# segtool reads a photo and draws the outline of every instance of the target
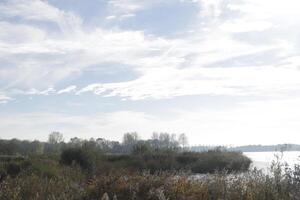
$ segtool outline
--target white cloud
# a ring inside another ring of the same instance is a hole
[[[245,22],[244,18],[243,20],[239,20],[231,22],[228,22],[221,25],[220,28],[227,32],[233,32],[237,33],[238,32],[244,32],[259,31],[263,31],[272,28],[272,23],[265,21],[253,21]]]
[[[211,19],[215,19],[219,17],[221,15],[222,11],[221,4],[225,1],[221,0],[198,0],[199,5],[201,8],[200,14],[202,17],[206,17]]]
[[[29,89],[28,91],[24,91],[20,90],[15,91],[15,93],[19,94],[32,95],[42,95],[47,96],[51,94],[53,94],[57,91],[54,88],[50,87],[50,88],[43,90],[41,90],[41,91],[34,88]]]
[[[129,13],[131,14],[125,14],[120,16],[121,21],[123,19],[125,19],[135,17],[135,14]]]
[[[117,17],[114,15],[109,15],[111,16],[107,16],[106,19],[108,20],[115,19]]]
[[[21,17],[26,20],[33,21],[46,21],[53,22],[59,25],[62,31],[69,31],[69,29],[74,30],[79,29],[82,22],[80,18],[72,13],[59,10],[58,8],[52,6],[45,1],[37,0],[29,0],[31,1],[23,0],[13,0],[4,4],[0,4],[0,18],[7,17]]]
[[[15,47],[15,50],[19,47],[26,44],[27,43],[32,43],[41,41],[45,39],[46,35],[43,31],[37,28],[31,26],[19,24],[13,24],[6,22],[0,21],[0,30],[2,30],[0,33],[0,41],[2,41],[2,44],[7,44],[7,46],[2,46],[1,44],[1,49],[0,49],[4,54],[5,52],[5,48],[7,48],[10,44]]]
[[[261,96],[272,95],[276,96],[286,92],[290,92],[300,87],[300,71],[296,68],[291,67],[281,68],[270,66],[265,66],[262,68],[252,66],[254,67],[232,68],[222,68],[218,67],[212,68],[189,69],[155,68],[150,70],[144,75],[136,80],[126,82],[99,84],[92,84],[80,90],[78,94],[85,92],[91,91],[98,95],[103,95],[104,97],[115,96],[126,97],[133,100],[137,100],[149,98],[158,99],[170,98],[178,96],[191,95],[250,95]]]
[[[228,4],[224,1],[198,1],[204,22],[210,22],[210,19],[217,20],[213,23],[208,23],[201,29],[201,22],[192,34],[175,38],[164,38],[147,35],[141,31],[135,31],[116,29],[105,29],[97,27],[88,31],[83,29],[80,18],[70,12],[60,10],[43,1],[31,1],[26,4],[25,0],[0,5],[1,16],[10,17],[17,16],[30,21],[52,21],[50,22],[72,24],[73,16],[76,22],[72,29],[65,26],[70,34],[66,35],[46,35],[47,31],[40,27],[27,24],[16,25],[11,22],[0,22],[0,32],[0,59],[10,61],[0,69],[0,78],[6,83],[5,88],[14,88],[18,87],[22,89],[37,88],[36,95],[46,90],[45,94],[50,94],[47,88],[71,76],[78,76],[91,66],[98,65],[105,69],[112,68],[105,64],[113,62],[122,65],[131,66],[131,70],[138,73],[139,77],[134,80],[122,82],[97,83],[81,88],[77,92],[72,88],[64,88],[71,92],[78,94],[89,91],[105,96],[119,96],[123,98],[136,100],[148,98],[158,99],[186,95],[251,95],[278,94],[299,88],[299,71],[297,67],[300,61],[296,60],[290,61],[288,57],[296,54],[300,51],[295,45],[294,39],[287,32],[284,38],[271,35],[264,32],[271,28],[279,29],[276,24],[284,11],[277,11],[273,18],[261,16],[257,18],[255,8],[263,4],[262,9],[272,12],[265,4],[259,1],[251,2],[245,1],[239,4]],[[112,11],[120,10],[121,15],[129,15],[160,2],[136,1],[124,1],[110,1]],[[274,50],[273,56],[282,57],[270,63],[264,63],[264,59],[258,61],[262,63],[255,63],[255,59],[244,62],[243,57],[254,55],[262,55],[269,50]],[[250,33],[260,31],[254,38],[264,36],[271,42],[259,42],[254,39],[241,38],[237,39],[237,34]],[[226,10],[239,11],[239,15],[223,19],[222,15]],[[21,41],[17,43],[11,42],[14,38]],[[65,89],[60,89],[57,93],[62,93]],[[277,2],[273,7],[280,8]],[[286,9],[291,5],[283,5]]]
[[[59,94],[68,93],[75,92],[77,87],[78,86],[73,85],[71,86],[70,86],[64,89],[58,91],[57,93]]]
[[[298,8],[299,10],[300,6],[300,5],[299,1],[295,0],[288,0],[283,2],[281,1],[263,0],[265,1],[256,0],[252,0],[250,1],[244,1],[241,3],[231,3],[229,7],[232,9],[240,11],[248,15],[249,16],[258,18],[263,19],[269,18],[275,19],[273,18],[281,17],[286,18],[282,20],[284,20],[287,18],[293,17],[295,16],[299,16]]]
[[[13,99],[2,92],[0,92],[0,104],[4,104],[11,100]]]
[[[46,35],[48,31],[38,27],[25,24],[17,24],[10,22],[1,22],[0,29],[6,31],[0,31],[0,60],[4,61],[8,60],[8,64],[0,69],[0,78],[7,83],[6,88],[17,87],[27,88],[32,87],[46,88],[67,77],[80,74],[82,70],[92,65],[113,62],[121,63],[123,65],[136,65],[135,60],[145,57],[150,56],[153,48],[164,48],[168,47],[168,41],[164,39],[145,36],[143,32],[139,31],[135,31],[105,30],[100,28],[96,28],[88,32],[83,30],[79,25],[68,29],[69,34],[55,35]],[[1,8],[5,10],[6,15],[11,12],[13,16],[17,15],[26,19],[30,18],[26,13],[29,8],[25,6],[23,1],[19,1],[14,4],[4,4]],[[68,21],[68,16],[61,13],[65,13],[47,4],[52,9],[53,8],[63,20],[57,21]],[[15,14],[13,10],[14,6],[18,8]],[[36,20],[41,13],[37,13]],[[46,20],[42,15],[40,18]],[[40,3],[45,5],[45,2]]]
[[[147,5],[152,4],[154,3],[152,2],[133,0],[125,0],[127,1],[121,0],[109,0],[108,4],[112,7],[111,8],[114,12],[125,13],[130,13],[135,12],[139,10],[145,9]]]
[[[136,13],[140,12],[144,10],[150,9],[160,5],[173,4],[178,4],[186,2],[194,2],[192,1],[172,0],[150,0],[152,1],[146,0],[109,0],[108,3],[110,10],[109,8],[110,13],[112,13],[115,19],[116,18],[122,20],[128,18],[135,17]]]

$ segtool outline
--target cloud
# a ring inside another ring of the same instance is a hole
[[[111,15],[109,16],[114,16],[114,19],[119,19],[120,21],[129,18],[136,17],[137,14],[142,12],[143,11],[149,10],[158,7],[162,5],[167,5],[189,3],[196,3],[196,1],[173,0],[154,0],[150,1],[142,0],[109,0],[108,3],[108,10]]]
[[[119,66],[130,66],[130,69],[140,76],[135,79],[123,82],[109,81],[105,83],[96,81],[79,89],[60,88],[57,93],[68,92],[79,94],[89,91],[104,97],[118,96],[124,99],[138,100],[145,99],[161,99],[187,95],[261,95],[270,94],[277,95],[294,90],[299,87],[299,82],[296,77],[300,74],[297,67],[300,63],[297,59],[291,60],[299,51],[294,37],[288,37],[297,33],[289,33],[277,26],[284,11],[280,11],[272,17],[268,16],[256,16],[257,12],[254,8],[262,7],[272,14],[272,10],[259,1],[236,4],[226,1],[191,1],[200,6],[199,13],[200,20],[195,20],[193,33],[170,38],[148,35],[141,31],[126,30],[110,27],[94,27],[87,30],[82,23],[80,17],[71,12],[59,9],[43,1],[15,1],[0,5],[1,18],[8,20],[0,23],[0,37],[0,61],[3,65],[0,70],[0,84],[9,89],[19,88],[26,91],[31,88],[36,88],[35,94],[56,94],[57,92],[46,90],[50,87],[59,88],[58,83],[64,80],[72,78],[76,83],[76,78],[85,73],[91,66],[108,71],[119,70],[107,64],[112,62]],[[123,1],[115,0],[109,2],[110,16],[131,15],[155,5],[162,1]],[[53,33],[46,27],[26,22],[43,22],[61,23],[68,34]],[[261,55],[270,50],[275,53],[265,58],[274,62],[264,63],[245,62],[245,56],[254,55]],[[16,16],[22,18],[26,23],[16,23],[6,19],[10,19]],[[274,35],[269,33],[270,28],[275,31]],[[279,8],[277,3],[270,7]],[[282,5],[288,9],[291,5]],[[283,22],[290,20],[283,18]],[[243,62],[242,68],[238,64]]]
[[[149,70],[148,73],[136,80],[126,82],[99,84],[92,84],[78,91],[78,94],[89,91],[105,97],[114,96],[124,97],[133,100],[138,100],[150,98],[153,99],[157,99],[172,98],[177,96],[194,95],[229,95],[233,96],[240,95],[248,95],[265,96],[272,95],[276,96],[287,92],[291,92],[300,87],[300,80],[299,82],[300,71],[296,68],[289,66],[285,68],[281,68],[270,66],[265,66],[261,69],[260,67],[226,68],[219,68],[221,67],[198,69],[183,69],[163,68]]]
[[[60,27],[62,31],[69,31],[69,29],[75,30],[80,28],[82,22],[80,18],[72,13],[60,10],[57,8],[52,6],[45,1],[37,0],[33,0],[29,1],[25,0],[13,0],[6,3],[0,4],[0,14],[1,12],[0,18],[7,18],[20,17],[25,20],[32,21],[47,21],[56,23]]]
[[[1,21],[3,22],[0,22],[0,29],[6,31],[1,31],[0,34],[0,41],[5,42],[7,46],[1,46],[1,52],[5,53],[4,48],[8,48],[9,44],[15,47],[16,48],[10,50],[14,51],[18,51],[17,47],[22,47],[22,44],[25,45],[28,43],[38,42],[44,39],[45,39],[46,35],[45,32],[37,28],[31,26],[19,24],[13,24],[6,22]],[[11,49],[7,49],[5,50],[9,50]]]
[[[59,94],[68,93],[75,92],[77,87],[78,86],[73,85],[71,86],[70,86],[64,89],[58,91],[57,93]]]
[[[8,95],[3,94],[5,93],[0,92],[0,104],[4,104],[11,100],[12,100],[12,98],[7,96]]]
[[[235,33],[244,32],[259,31],[263,31],[269,29],[273,27],[272,23],[265,21],[252,21],[246,22],[243,20],[236,20],[238,21],[230,22],[229,22],[222,24],[220,28],[227,32],[231,32]]]
[[[123,13],[130,13],[138,11],[144,9],[148,6],[154,3],[155,3],[156,0],[151,2],[144,1],[132,0],[125,1],[123,0],[109,0],[109,2],[108,3],[111,8],[112,11],[118,13],[116,12]]]
[[[106,30],[98,27],[90,31],[83,31],[81,26],[74,29],[69,28],[69,35],[46,35],[46,33],[51,31],[45,29],[41,26],[25,24],[17,24],[8,21],[0,23],[0,30],[5,30],[0,32],[0,62],[5,64],[0,70],[0,78],[6,82],[5,88],[20,87],[23,89],[39,86],[39,89],[43,89],[73,75],[78,75],[89,66],[102,64],[111,62],[120,63],[120,65],[136,65],[135,60],[152,55],[153,48],[166,48],[170,45],[166,39],[149,37],[140,31],[132,31]],[[6,16],[11,11],[13,16],[17,15],[25,19],[29,18],[23,9],[30,9],[26,6],[23,6],[24,2],[20,1],[15,4],[6,4],[2,5],[2,10],[6,5]],[[16,13],[13,12],[13,6],[17,6],[20,11]],[[69,18],[63,14],[58,14],[62,18]],[[59,10],[55,8],[55,12],[65,12]],[[42,15],[40,19],[44,19]]]
[[[54,88],[50,87],[50,88],[43,90],[41,90],[41,91],[34,88],[32,88],[26,91],[18,90],[14,92],[18,94],[33,95],[42,95],[47,96],[51,94],[53,94],[57,91]]]
[[[117,17],[114,15],[109,15],[111,16],[107,16],[106,19],[108,20],[115,19]]]
[[[200,12],[200,16],[203,17],[211,19],[215,19],[219,17],[222,13],[222,9],[221,5],[225,2],[222,0],[208,0],[210,1],[204,0],[198,0],[194,2],[198,2],[199,5],[201,9]]]

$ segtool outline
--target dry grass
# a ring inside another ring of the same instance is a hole
[[[78,165],[67,166],[59,164],[59,160],[43,158],[33,159],[28,162],[18,162],[14,164],[20,167],[20,172],[13,175],[9,175],[0,181],[0,200],[43,200],[47,199],[52,200],[97,200],[101,199],[120,200],[126,200],[130,199],[141,200],[241,200],[296,200],[300,199],[300,167],[296,166],[292,169],[278,161],[274,162],[270,174],[265,174],[258,170],[252,170],[242,173],[231,173],[221,172],[199,176],[195,176],[190,174],[177,172],[159,172],[153,173],[137,171],[122,170],[105,170],[101,168],[92,173],[83,170]],[[19,169],[13,165],[13,169]]]
[[[162,200],[166,199],[173,200],[217,200],[221,199],[226,200],[279,200],[300,199],[300,192],[299,171],[287,169],[280,170],[276,168],[271,175],[266,175],[259,171],[255,170],[242,174],[233,174],[219,173],[208,175],[200,179],[196,179],[187,174],[161,173],[154,174],[144,173],[128,173],[124,172],[104,174],[100,173],[92,178],[83,174],[79,168],[69,168],[63,167],[59,172],[57,177],[51,178],[39,176],[33,173],[20,173],[16,178],[7,177],[0,185],[0,200],[13,200],[26,199],[30,200],[59,199],[63,200],[78,199],[86,199],[90,200],[97,199],[114,199],[125,200],[129,199],[152,200]]]

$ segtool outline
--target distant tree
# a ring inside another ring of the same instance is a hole
[[[138,143],[139,138],[138,134],[136,132],[132,132],[130,133],[125,133],[123,137],[123,153],[128,153],[132,151],[134,145]]]
[[[96,151],[97,149],[97,144],[95,139],[94,138],[90,138],[90,140],[85,140],[83,143],[82,148],[92,151]],[[100,150],[99,148],[98,150]]]
[[[171,146],[171,138],[170,134],[166,133],[160,133],[159,137],[160,147],[161,148],[170,148]]]
[[[174,149],[176,149],[179,145],[179,143],[177,139],[177,135],[175,134],[171,134],[170,137],[171,148]]]
[[[32,153],[37,154],[43,154],[44,152],[44,144],[37,140],[33,140],[35,141],[31,142],[32,149]]]
[[[109,152],[112,147],[111,148],[110,141],[103,138],[97,138],[95,142],[96,142],[96,144],[97,148],[103,151],[104,152]]]
[[[5,146],[5,154],[11,155],[18,154],[20,153],[19,148],[20,150],[20,144],[21,142],[17,139],[13,138],[15,139],[12,139],[8,141],[7,142]]]
[[[49,134],[48,141],[50,144],[56,144],[60,143],[64,141],[63,136],[63,134],[59,132],[53,132]]]
[[[151,138],[153,140],[158,140],[159,138],[159,134],[157,132],[153,132]]]
[[[149,153],[151,152],[151,148],[149,144],[149,143],[142,141],[138,143],[133,146],[132,153],[135,154],[144,154]]]
[[[187,136],[183,133],[179,135],[178,140],[178,141],[182,148],[185,148],[188,144],[188,140]]]
[[[115,141],[112,141],[108,143],[108,147],[109,145],[110,149],[107,150],[109,150],[113,153],[123,153],[123,147],[119,142]]]
[[[123,144],[125,145],[132,146],[132,145],[136,144],[139,138],[138,134],[136,132],[132,132],[130,133],[125,133],[123,137]]]
[[[74,137],[70,139],[69,144],[73,147],[81,147],[82,145],[82,140],[81,139],[77,137]]]

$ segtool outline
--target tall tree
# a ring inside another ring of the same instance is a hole
[[[63,136],[63,134],[59,132],[55,131],[55,132],[50,133],[48,138],[48,142],[51,144],[56,144],[60,143],[64,141]]]
[[[125,133],[123,137],[123,144],[126,145],[132,146],[132,145],[136,144],[139,138],[138,134],[136,132],[132,132],[130,133]]]
[[[178,140],[178,141],[182,148],[185,148],[188,144],[188,140],[187,136],[183,133],[179,135]]]

